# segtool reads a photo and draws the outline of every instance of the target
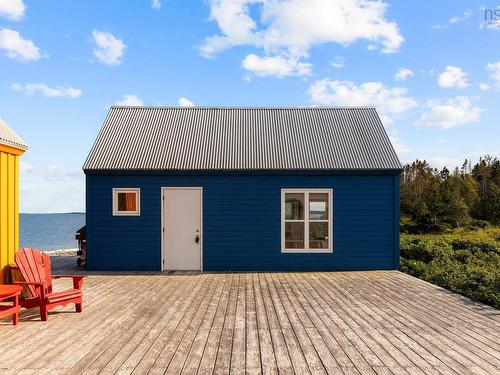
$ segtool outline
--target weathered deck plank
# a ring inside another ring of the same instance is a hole
[[[384,295],[385,299],[393,297],[393,303],[385,306],[396,313],[405,317],[405,321],[415,327],[420,333],[420,335],[436,346],[441,346],[445,352],[449,353],[457,362],[468,368],[483,368],[486,373],[494,373],[497,369],[489,362],[491,355],[486,351],[478,351],[486,360],[477,355],[478,350],[472,345],[467,345],[466,341],[457,336],[453,337],[448,333],[447,326],[453,324],[440,317],[434,311],[431,315],[423,308],[418,316],[413,316],[412,313],[416,306],[414,302],[410,300],[405,301],[400,299],[392,292],[392,288],[384,287],[379,287],[382,295]],[[441,316],[445,317],[447,309],[443,308]],[[467,337],[467,330],[463,330],[462,336]],[[493,363],[498,363],[497,359],[492,359]],[[439,333],[439,339],[436,337]],[[465,343],[466,349],[463,346]]]
[[[48,322],[40,322],[36,310],[22,312],[20,325],[14,328],[6,318],[0,322],[0,374],[83,374],[180,373],[317,374],[398,374],[411,375],[434,374],[496,374],[500,366],[500,313],[495,309],[473,302],[434,286],[395,271],[372,272],[312,273],[169,273],[93,274],[86,279],[84,289],[84,313],[76,314],[71,306],[50,313]],[[63,285],[59,279],[55,285],[59,287]]]
[[[227,310],[228,308],[230,291],[233,283],[234,274],[227,275],[224,285],[225,288],[221,296],[215,318],[212,323],[207,341],[204,350],[198,370],[199,373],[204,374],[212,373],[215,367],[218,351]]]

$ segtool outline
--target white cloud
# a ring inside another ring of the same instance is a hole
[[[153,9],[160,10],[161,8],[161,1],[159,0],[151,0],[151,6]]]
[[[485,67],[485,70],[489,72],[490,72],[489,77],[492,81],[493,82],[482,82],[478,84],[480,90],[484,91],[488,91],[493,89],[495,90],[499,90],[500,88],[500,61],[492,63],[488,63]]]
[[[21,173],[30,173],[39,175],[45,177],[46,179],[58,181],[82,175],[82,170],[78,168],[68,168],[50,164],[48,165],[35,165],[24,162],[20,162]]]
[[[415,125],[419,127],[436,127],[446,129],[460,125],[476,122],[480,121],[480,116],[482,109],[476,106],[473,106],[469,98],[465,96],[459,96],[446,102],[436,101],[428,101],[427,106],[428,110],[418,119]]]
[[[495,82],[496,84],[500,85],[500,61],[499,61],[495,63],[488,63],[486,67],[487,71],[491,72],[490,78],[492,78]]]
[[[23,0],[0,0],[0,16],[3,16],[12,21],[19,21],[24,15],[26,8],[25,4],[24,4]]]
[[[383,121],[386,125],[393,122],[392,116],[400,114],[409,110],[417,105],[416,101],[407,95],[407,89],[399,87],[387,88],[380,82],[366,82],[359,85],[349,81],[334,81],[327,79],[323,79],[312,84],[309,89],[310,99],[313,103],[323,105],[369,106],[375,106],[379,112]]]
[[[121,39],[117,38],[109,32],[105,32],[96,30],[93,30],[92,35],[95,46],[93,50],[93,53],[98,60],[105,64],[112,65],[117,65],[121,64],[127,46]]]
[[[439,75],[438,79],[438,83],[440,87],[447,88],[464,88],[469,86],[468,82],[466,77],[467,75],[461,68],[453,66],[447,66],[444,72]]]
[[[336,56],[335,59],[330,62],[330,65],[335,68],[338,69],[340,69],[344,67],[345,65],[345,60],[344,58],[340,56]]]
[[[497,20],[491,21],[486,25],[486,27],[487,29],[496,31],[500,30],[500,19]]]
[[[54,87],[50,87],[43,83],[32,83],[23,85],[18,83],[13,83],[11,86],[12,91],[16,91],[23,92],[29,95],[33,95],[39,92],[45,97],[59,97],[78,98],[82,94],[82,90],[71,87],[66,88],[59,86]]]
[[[132,94],[124,95],[123,99],[118,101],[113,104],[119,106],[145,106],[144,102],[137,96]],[[189,99],[185,97],[180,97],[177,102],[177,106],[187,107],[191,107],[195,106],[195,103]],[[172,106],[172,103],[163,103],[158,101],[153,104],[159,106]]]
[[[405,80],[410,77],[414,76],[414,75],[413,71],[407,68],[399,68],[397,72],[395,73],[394,78],[397,81],[401,81]]]
[[[310,74],[312,64],[301,62],[294,58],[286,58],[279,56],[267,56],[261,57],[254,54],[250,54],[245,57],[242,63],[243,68],[259,76],[273,76],[281,78],[287,76],[302,76]]]
[[[496,150],[491,150],[493,149],[486,150],[483,148],[480,149],[475,151],[469,152],[469,158],[474,158],[478,159],[485,156],[486,155],[490,155],[494,157],[500,158],[500,152]]]
[[[388,135],[391,142],[397,154],[400,155],[406,154],[412,151],[413,151],[410,147],[403,142],[399,136],[398,131],[397,133],[395,130],[391,130]]]
[[[447,157],[433,156],[435,157],[431,157],[427,158],[427,160],[430,164],[433,167],[439,170],[441,170],[445,167],[449,168],[447,169],[451,171],[452,171],[456,168],[455,167],[463,165],[464,159],[455,158],[451,157]]]
[[[206,57],[212,57],[218,53],[236,46],[248,45],[263,49],[266,56],[280,56],[284,59],[295,59],[296,63],[301,58],[307,58],[311,46],[334,42],[346,46],[359,40],[368,40],[370,49],[375,47],[381,49],[383,53],[393,53],[399,49],[404,40],[399,31],[397,23],[386,20],[387,5],[383,1],[361,0],[300,0],[278,1],[256,0],[210,0],[211,13],[209,18],[217,23],[221,33],[206,38],[200,48],[200,53]]]
[[[468,19],[472,16],[474,12],[470,9],[468,9],[464,11],[463,15],[459,16],[455,16],[449,19],[446,23],[442,24],[438,24],[432,27],[435,29],[443,29],[448,27],[448,25],[453,24],[457,24],[462,22]]]
[[[6,55],[10,58],[18,61],[25,62],[37,60],[41,57],[39,49],[31,40],[23,38],[18,31],[13,30],[9,29],[0,29],[0,49],[4,50]]]
[[[85,206],[84,189],[84,175],[80,168],[70,168],[52,164],[46,165],[34,165],[21,161],[20,164],[21,171],[20,176],[20,188],[22,196],[20,203],[20,212],[72,212],[83,211]]]
[[[114,103],[114,105],[121,106],[144,106],[143,102],[138,96],[130,94],[126,94],[128,95],[124,95],[123,99]]]
[[[464,21],[468,19],[473,15],[473,11],[470,9],[466,9],[468,10],[465,10],[462,16],[455,16],[451,18],[448,22],[448,23],[453,24],[459,23]]]
[[[184,107],[191,107],[195,106],[194,102],[185,97],[180,97],[178,101],[178,105]]]
[[[491,89],[491,86],[489,84],[485,83],[479,83],[479,88],[483,91],[487,91]]]

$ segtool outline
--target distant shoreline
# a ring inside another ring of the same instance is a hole
[[[51,256],[76,256],[79,249],[77,248],[70,248],[68,249],[46,250],[41,250],[45,253],[46,253]]]

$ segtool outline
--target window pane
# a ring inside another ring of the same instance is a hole
[[[137,210],[136,205],[136,193],[134,192],[119,192],[118,195],[118,211],[135,211]]]
[[[309,247],[315,249],[324,249],[328,248],[328,222],[309,222]]]
[[[328,193],[310,193],[309,198],[309,220],[328,220]]]
[[[304,220],[304,193],[285,193],[285,220]]]
[[[285,248],[290,249],[304,249],[304,222],[285,222]]]

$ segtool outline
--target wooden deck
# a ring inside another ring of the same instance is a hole
[[[349,374],[498,374],[500,366],[500,312],[393,270],[372,272],[312,273],[185,273],[100,274],[90,275],[85,281],[84,310],[81,314],[73,313],[73,308],[62,308],[50,313],[48,322],[39,321],[38,311],[24,311],[19,327],[12,326],[5,320],[0,321],[0,373],[15,374],[113,374],[214,373]],[[54,266],[60,271],[71,262],[74,258],[61,257],[54,260]]]

